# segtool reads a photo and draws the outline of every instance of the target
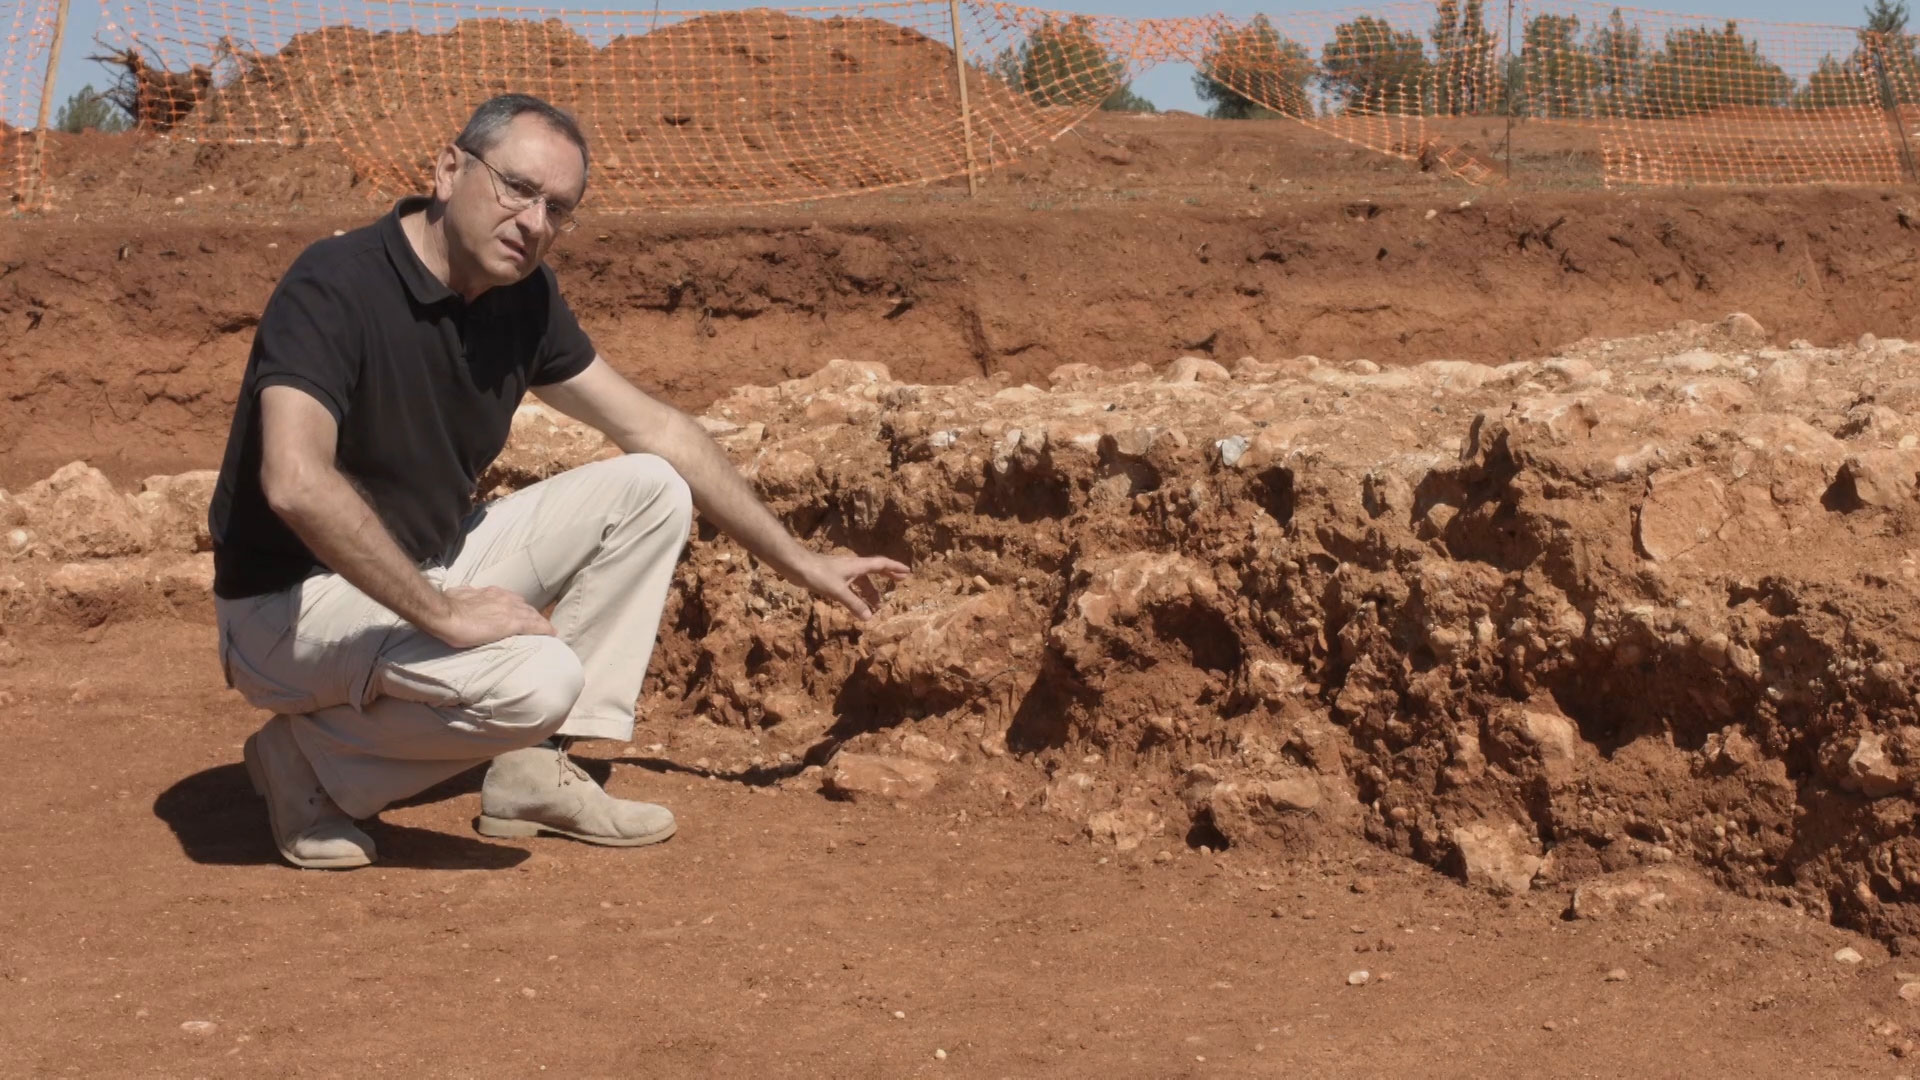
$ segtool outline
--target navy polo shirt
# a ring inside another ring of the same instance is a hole
[[[256,330],[209,515],[215,560],[215,594],[230,599],[286,589],[326,569],[268,505],[262,489],[259,393],[268,386],[295,386],[324,405],[338,423],[337,467],[361,492],[402,550],[422,565],[448,552],[474,499],[477,479],[505,445],[514,411],[530,387],[562,382],[584,371],[596,357],[594,347],[560,296],[555,276],[544,263],[524,280],[464,301],[426,269],[403,232],[399,218],[428,204],[415,196],[372,225],[313,244],[298,257],[274,290]]]

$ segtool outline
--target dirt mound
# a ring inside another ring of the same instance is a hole
[[[1257,194],[1212,194],[1203,203],[1100,201],[1071,212],[1029,209],[1009,188],[980,205],[860,206],[771,217],[593,221],[558,248],[553,261],[570,301],[606,356],[646,387],[695,411],[743,383],[769,384],[811,372],[832,358],[884,361],[901,379],[931,383],[1002,371],[1031,382],[1062,363],[1163,364],[1186,351],[1218,359],[1306,354],[1391,364],[1440,357],[1495,362],[1544,354],[1583,337],[1646,332],[1744,307],[1825,345],[1868,332],[1920,339],[1920,287],[1889,270],[1912,253],[1902,202],[1888,193],[1850,190],[1622,199],[1595,194],[1462,199],[1457,189],[1387,196],[1262,202]],[[12,335],[0,363],[0,485],[22,486],[81,456],[120,483],[217,464],[256,318],[287,263],[312,240],[364,223],[371,212],[249,223],[227,210],[232,174],[276,190],[346,181],[344,163],[304,176],[258,148],[206,148],[169,166],[199,180],[171,221],[31,221],[14,225],[0,267],[0,324]],[[1193,183],[1221,183],[1197,169]]]
[[[601,49],[559,20],[464,19],[442,34],[335,26],[298,34],[275,54],[235,54],[239,76],[210,91],[173,129],[186,138],[208,141],[271,141],[295,146],[335,139],[363,173],[404,191],[420,183],[434,155],[478,100],[512,89],[536,93],[576,112],[596,151],[603,202],[643,205],[708,204],[845,193],[951,176],[966,167],[952,48],[910,27],[870,18],[806,18],[770,10],[704,15],[637,36],[620,36]],[[1005,156],[1040,139],[1050,113],[977,71],[970,85],[976,137]]]
[[[1843,350],[1771,347],[1754,321],[1739,315],[1721,327],[1579,346],[1551,359],[1492,367],[1444,360],[1386,372],[1367,362],[1182,360],[1163,372],[1063,367],[1046,390],[990,378],[947,387],[900,384],[879,364],[836,363],[803,380],[729,394],[704,419],[791,528],[814,543],[892,554],[917,566],[874,623],[860,628],[704,529],[682,572],[647,693],[649,714],[696,714],[735,734],[727,767],[797,775],[842,798],[909,799],[1003,758],[1040,770],[1045,786],[1026,797],[1121,851],[1169,838],[1300,854],[1359,836],[1498,893],[1523,893],[1647,865],[1689,863],[1731,888],[1872,932],[1904,951],[1920,944],[1920,846],[1912,825],[1920,763],[1912,610],[1920,574],[1901,536],[1920,525],[1917,346],[1869,339]],[[12,558],[0,594],[7,621],[99,622],[189,604],[206,571],[194,509],[207,477],[158,478],[130,497],[79,465],[0,503]],[[529,406],[491,480],[507,490],[609,451],[596,436]],[[1591,894],[1588,917],[1647,899]]]

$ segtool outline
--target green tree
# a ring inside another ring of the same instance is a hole
[[[1862,68],[1862,53],[1857,50],[1843,60],[1828,55],[1823,57],[1802,88],[1794,92],[1793,105],[1803,108],[1829,108],[1870,104],[1879,96],[1872,71]]]
[[[1153,102],[1133,91],[1130,85],[1123,85],[1102,101],[1100,108],[1104,111],[1152,114],[1157,113],[1158,109]]]
[[[59,131],[76,134],[88,130],[116,133],[127,130],[131,125],[131,120],[108,96],[97,91],[89,84],[69,97],[58,109],[54,126]]]
[[[1866,29],[1871,32],[1886,35],[1899,35],[1905,33],[1909,13],[1907,4],[1902,0],[1876,0],[1866,8],[1867,20]]]
[[[1530,20],[1523,29],[1521,57],[1525,67],[1526,97],[1533,115],[1551,118],[1579,117],[1591,115],[1594,95],[1603,82],[1602,62],[1592,51],[1579,45],[1580,19],[1571,15],[1541,14]]]
[[[1314,110],[1307,88],[1315,69],[1309,51],[1303,44],[1283,37],[1265,15],[1256,15],[1246,26],[1221,30],[1207,48],[1193,82],[1196,92],[1208,105],[1208,115],[1218,119],[1245,119],[1265,116],[1310,117]]]
[[[1419,112],[1424,106],[1429,66],[1421,39],[1413,33],[1396,30],[1383,19],[1368,14],[1335,26],[1334,38],[1323,48],[1321,86],[1337,100],[1336,109],[1360,115]]]
[[[1500,69],[1496,58],[1497,44],[1485,21],[1484,0],[1439,0],[1436,9],[1436,21],[1428,34],[1434,46],[1432,107],[1440,115],[1468,115],[1491,110],[1500,96]]]
[[[1643,75],[1642,99],[1646,115],[1657,119],[1693,116],[1726,106],[1782,106],[1789,103],[1794,81],[1777,65],[1760,53],[1758,44],[1739,34],[1735,21],[1729,20],[1723,29],[1687,28],[1668,32],[1663,48],[1652,56]]]
[[[1598,67],[1599,80],[1592,93],[1592,106],[1598,115],[1616,117],[1639,116],[1646,69],[1644,38],[1639,27],[1627,25],[1620,9],[1612,10],[1607,25],[1596,28],[1585,49]]]
[[[1908,8],[1904,0],[1876,0],[1865,9],[1868,24],[1860,34],[1861,43],[1849,61],[1874,82],[1881,107],[1890,109],[1900,104],[1910,104],[1920,99],[1920,48],[1914,36],[1907,32]]]
[[[1092,19],[1077,15],[1060,21],[1048,16],[1017,49],[1004,50],[989,66],[996,76],[1041,106],[1083,107],[1096,102],[1108,111],[1155,112],[1153,104],[1133,92],[1126,80],[1126,61],[1112,55],[1098,39]]]

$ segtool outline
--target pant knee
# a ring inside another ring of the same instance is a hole
[[[693,510],[691,491],[683,477],[664,459],[652,454],[629,454],[608,463],[620,469],[625,477],[635,506],[652,508],[668,520],[685,523],[691,521]]]
[[[493,724],[537,733],[530,742],[550,735],[564,724],[584,688],[584,670],[578,655],[562,640],[548,636],[528,636],[514,640],[519,661],[505,671],[488,696],[487,710]]]

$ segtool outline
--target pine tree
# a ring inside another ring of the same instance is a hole
[[[1758,44],[1739,34],[1735,21],[1729,19],[1723,29],[1687,28],[1668,32],[1662,50],[1652,57],[1643,76],[1642,94],[1647,116],[1655,118],[1675,118],[1701,114],[1724,106],[1781,106],[1789,103],[1794,81],[1779,66],[1760,53]]]
[[[61,132],[76,134],[90,129],[113,134],[124,131],[132,125],[129,117],[104,94],[98,92],[89,84],[69,97],[58,109],[54,127]]]

